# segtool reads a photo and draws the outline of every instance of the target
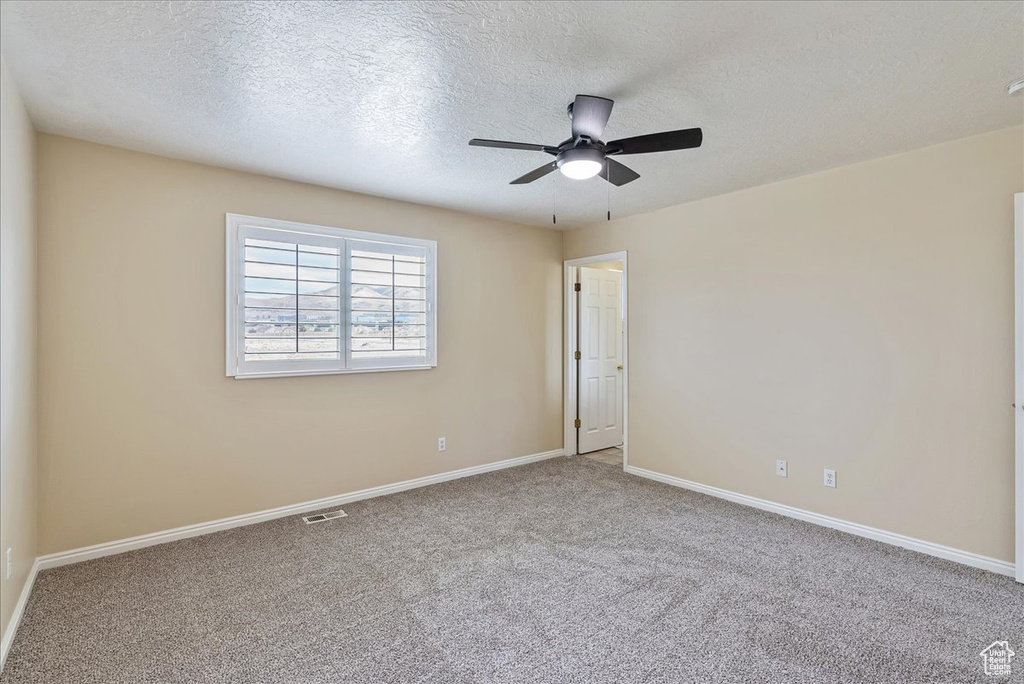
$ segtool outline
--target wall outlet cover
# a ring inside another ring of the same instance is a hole
[[[778,459],[776,462],[776,466],[775,471],[777,476],[782,477],[788,477],[788,465],[786,460]]]
[[[836,488],[836,470],[826,469],[824,471],[824,486],[832,488]]]
[[[446,438],[444,437],[439,437],[438,440],[438,451],[445,451],[446,449]]]

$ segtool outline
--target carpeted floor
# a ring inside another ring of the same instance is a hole
[[[1024,588],[1003,577],[623,474],[620,468],[585,459],[561,458],[348,505],[348,518],[307,526],[297,516],[42,572],[0,680],[4,684],[120,682],[354,682],[523,683],[532,682],[1024,682]],[[985,677],[979,652],[996,639],[1008,639],[1019,655],[1010,679]]]

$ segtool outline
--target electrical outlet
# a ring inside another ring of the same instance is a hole
[[[12,564],[13,560],[12,556],[13,552],[12,548],[8,548],[6,551],[5,576],[5,579],[10,579],[12,571]]]
[[[438,451],[445,451],[446,449],[446,438],[444,437],[439,437],[438,440]]]
[[[836,470],[826,469],[824,471],[824,486],[832,488],[836,488]]]
[[[786,460],[780,459],[776,461],[776,466],[775,471],[776,475],[783,478],[788,477],[788,466]]]

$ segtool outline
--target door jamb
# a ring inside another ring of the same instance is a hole
[[[578,307],[574,289],[578,268],[589,264],[613,261],[622,261],[622,316],[623,332],[622,341],[623,377],[622,381],[623,401],[623,470],[628,466],[628,377],[630,366],[628,358],[628,269],[626,250],[573,259],[564,260],[564,317],[563,321],[564,339],[563,407],[564,419],[563,448],[566,456],[577,455],[577,442],[574,424],[577,401],[577,366],[574,357],[578,342],[576,321],[578,316]]]
[[[1024,583],[1024,193],[1016,193],[1014,197],[1014,207],[1015,223],[1014,229],[1015,293],[1014,299],[1015,319],[1015,376],[1014,380],[1015,392],[1014,414],[1015,430],[1014,440],[1015,446],[1015,577],[1017,582]]]

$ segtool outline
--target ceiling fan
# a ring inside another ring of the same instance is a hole
[[[545,152],[556,157],[555,161],[540,167],[514,180],[509,184],[524,184],[532,182],[558,169],[566,176],[573,179],[586,179],[598,175],[614,185],[621,186],[640,178],[638,173],[611,158],[613,156],[679,150],[699,147],[702,143],[702,132],[700,127],[638,136],[606,142],[600,140],[610,116],[615,101],[605,98],[578,94],[567,107],[572,129],[572,137],[555,146],[482,139],[471,139],[468,145],[475,146]]]

